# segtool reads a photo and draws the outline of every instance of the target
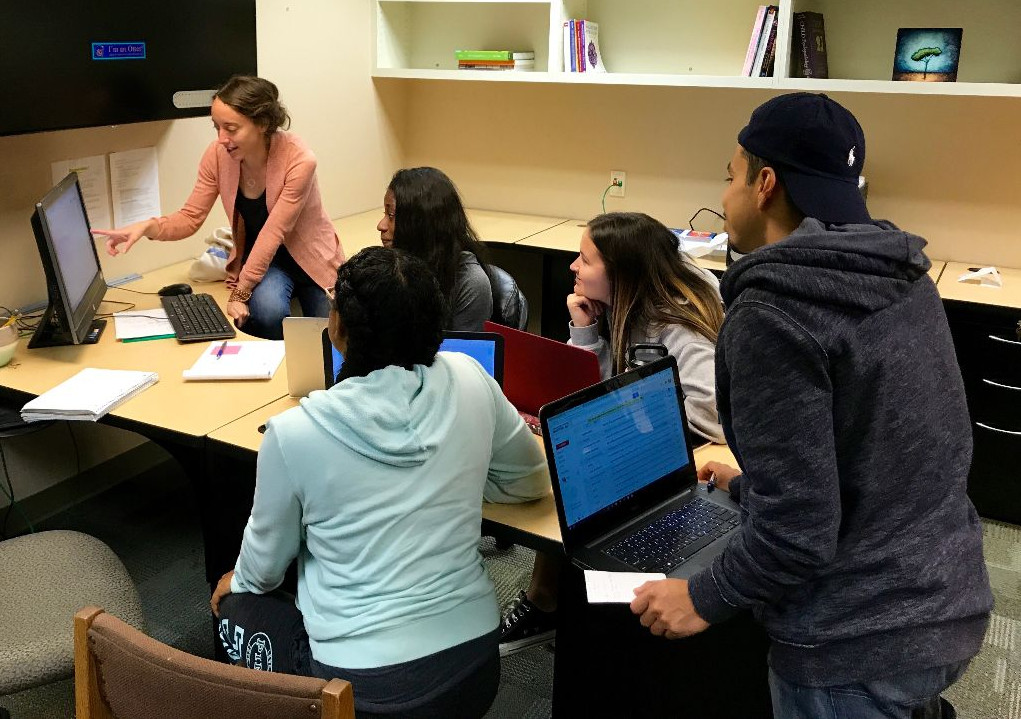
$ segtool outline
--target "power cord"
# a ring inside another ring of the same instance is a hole
[[[702,207],[695,212],[689,219],[689,229],[694,231],[695,229],[693,225],[694,220],[703,212],[708,212],[714,215],[720,219],[725,221],[726,219],[724,215],[717,211],[707,207]]]
[[[158,295],[158,292],[147,292],[131,289],[123,286],[107,285],[107,287],[111,289],[115,289],[123,291],[132,292],[137,294],[150,295]],[[104,300],[107,301],[112,301],[110,300]]]
[[[602,213],[605,214],[606,212],[605,202],[606,196],[610,190],[616,187],[621,187],[623,186],[620,180],[614,180],[611,184],[606,187],[603,194],[601,199]]]
[[[0,482],[0,491],[8,498],[9,502],[7,509],[5,513],[0,534],[4,539],[8,538],[7,528],[12,511],[16,509],[24,521],[30,532],[34,533],[35,529],[32,523],[24,512],[21,506],[15,499],[14,494],[14,490],[10,475],[2,442],[0,442],[0,467],[2,465],[6,487],[3,482]]]

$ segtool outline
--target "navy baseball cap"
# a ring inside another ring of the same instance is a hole
[[[851,112],[824,94],[802,92],[782,95],[768,101],[753,111],[749,123],[738,135],[738,143],[748,152],[765,160],[775,169],[782,180],[792,201],[805,215],[829,224],[870,223],[871,219],[858,185],[865,158],[865,139],[861,126]]]

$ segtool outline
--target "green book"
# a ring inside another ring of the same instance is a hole
[[[504,50],[455,50],[456,60],[500,60],[504,61],[515,60],[534,59],[534,52],[519,52]]]

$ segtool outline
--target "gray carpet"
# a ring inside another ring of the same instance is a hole
[[[138,584],[150,634],[162,641],[201,656],[213,656],[208,609],[208,589],[204,581],[202,542],[187,486],[176,467],[168,462],[158,469],[125,482],[42,523],[41,528],[76,529],[98,537],[115,549]],[[984,521],[985,552],[996,599],[995,613],[982,651],[962,679],[947,693],[962,719],[1021,719],[1021,528],[992,521]],[[503,660],[501,689],[486,719],[545,719],[551,716],[553,656],[549,647],[536,647]],[[74,716],[73,685],[70,680],[0,698],[0,706],[11,710],[12,719],[49,719]],[[520,547],[499,551],[489,539],[482,539],[481,549],[503,605],[528,583],[533,553]]]

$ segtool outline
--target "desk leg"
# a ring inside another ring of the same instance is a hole
[[[686,640],[668,640],[651,635],[625,605],[587,605],[582,572],[571,566],[561,578],[554,670],[553,716],[674,717],[696,717],[700,719],[755,719],[772,717],[766,662],[768,638],[747,612]]]
[[[574,276],[569,267],[578,254],[550,250],[543,253],[541,325],[541,334],[545,337],[562,341],[569,339],[568,325],[570,317],[566,307],[566,298],[573,292]]]

